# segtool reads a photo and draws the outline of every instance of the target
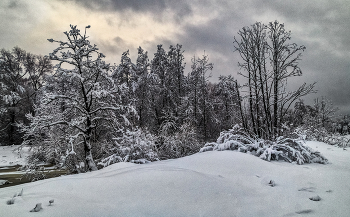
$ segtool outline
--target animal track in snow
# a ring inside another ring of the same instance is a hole
[[[309,192],[313,192],[317,189],[314,187],[304,187],[298,190],[299,191],[305,191]]]

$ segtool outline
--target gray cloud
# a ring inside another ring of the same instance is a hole
[[[350,3],[343,1],[314,1],[310,2],[300,1],[279,1],[271,0],[269,1],[258,1],[238,2],[241,4],[230,4],[229,2],[207,1],[204,5],[213,8],[213,14],[216,9],[221,10],[220,15],[213,19],[203,24],[185,24],[182,26],[183,30],[168,40],[167,44],[173,44],[180,43],[186,51],[186,62],[190,65],[190,60],[193,55],[202,56],[204,49],[214,64],[213,77],[214,82],[220,74],[228,75],[232,74],[242,82],[244,82],[243,78],[237,75],[238,68],[236,63],[240,60],[237,54],[233,53],[233,38],[239,29],[246,25],[250,25],[259,20],[252,20],[257,17],[262,17],[264,23],[267,24],[266,20],[271,21],[278,20],[286,24],[286,29],[292,31],[292,38],[291,42],[295,42],[300,45],[305,45],[308,49],[304,52],[300,65],[304,73],[302,77],[290,78],[289,86],[296,87],[304,82],[309,83],[317,82],[316,87],[318,93],[309,96],[307,102],[311,104],[313,98],[325,96],[332,100],[343,112],[350,113],[350,101],[349,97],[350,89],[350,67],[348,59],[350,58],[349,49],[350,51],[350,30],[347,26],[347,22],[350,18],[349,10]],[[164,43],[164,39],[152,42],[154,48],[156,44]],[[249,15],[256,15],[252,17]]]
[[[302,77],[290,79],[289,85],[295,87],[304,82],[308,83],[317,82],[318,93],[307,97],[309,103],[316,97],[326,96],[330,99],[344,112],[350,113],[350,52],[350,29],[348,23],[350,19],[350,2],[346,0],[312,0],[308,1],[300,0],[287,1],[271,0],[262,1],[258,0],[205,0],[181,1],[161,0],[102,0],[98,1],[90,0],[58,1],[61,4],[65,4],[70,7],[77,7],[75,11],[83,9],[99,15],[116,13],[135,23],[135,15],[144,14],[152,17],[155,23],[174,27],[168,35],[161,34],[154,39],[146,38],[142,41],[134,42],[132,46],[125,36],[118,36],[118,24],[123,21],[115,20],[113,16],[99,16],[99,22],[104,22],[111,27],[110,32],[103,32],[95,33],[93,43],[96,43],[112,62],[118,63],[123,52],[129,49],[132,59],[136,57],[137,53],[135,43],[139,45],[149,52],[149,56],[151,60],[158,44],[163,44],[164,49],[168,50],[169,45],[182,44],[185,51],[187,70],[189,70],[193,55],[200,56],[205,52],[214,64],[212,81],[216,81],[220,74],[226,75],[231,74],[237,78],[243,83],[244,79],[237,75],[239,56],[233,52],[233,37],[237,35],[238,30],[257,21],[267,22],[277,20],[285,24],[285,28],[292,31],[292,42],[307,46],[299,65],[304,73]],[[25,45],[25,37],[32,27],[41,21],[34,5],[23,1],[8,1],[0,1],[1,11],[0,9],[1,46],[7,49],[12,48],[20,42]],[[20,46],[26,49],[41,50],[46,52],[48,46],[44,42],[33,45]],[[99,39],[98,34],[112,34],[116,32],[112,39]],[[51,38],[60,38],[62,35],[52,35]],[[61,19],[58,17],[50,19]],[[76,22],[72,20],[72,25]],[[46,34],[44,29],[42,34]]]
[[[325,96],[330,99],[340,108],[342,112],[350,113],[350,100],[349,96],[350,90],[350,65],[349,61],[350,55],[349,51],[350,49],[350,28],[348,28],[348,20],[350,20],[350,2],[337,0],[338,1],[320,1],[302,2],[296,1],[284,3],[277,1],[270,5],[276,11],[277,11],[286,19],[286,23],[290,23],[294,26],[299,25],[298,34],[302,33],[302,35],[294,35],[297,41],[299,41],[307,47],[302,63],[305,75],[303,77],[309,81],[317,81],[317,85],[318,93],[315,97]]]
[[[28,2],[18,1],[14,1],[0,1],[0,39],[1,37],[0,44],[1,48],[11,49],[15,46],[25,47],[25,37],[31,30],[39,20],[37,14],[35,14],[33,8],[29,7]]]
[[[142,1],[136,0],[130,0],[126,1],[120,0],[105,0],[101,1],[91,0],[76,0],[76,2],[85,7],[94,10],[99,10],[104,11],[108,10],[117,11],[122,11],[127,9],[131,9],[138,12],[141,11],[141,12],[148,11],[157,11],[164,10],[167,6],[165,1],[163,0],[146,0]]]
[[[110,11],[123,12],[127,10],[130,10],[136,13],[152,13],[156,21],[162,21],[163,17],[168,15],[167,10],[175,11],[176,16],[173,19],[177,22],[181,22],[184,16],[189,16],[192,12],[190,5],[184,0],[170,1],[172,0],[126,0],[128,1],[122,0],[105,0],[101,1],[91,0],[75,0],[78,4],[92,10],[105,11]]]
[[[214,70],[220,63],[219,70],[220,74],[232,74],[242,81],[244,80],[235,74],[238,71],[236,63],[240,61],[239,57],[232,52],[233,48],[232,44],[233,38],[238,30],[247,25],[253,24],[256,21],[249,17],[249,14],[253,14],[257,17],[262,17],[264,23],[267,24],[266,20],[271,21],[278,20],[285,23],[286,29],[292,31],[292,38],[291,42],[295,42],[299,45],[304,45],[308,48],[304,54],[300,65],[304,73],[303,77],[293,78],[290,79],[289,85],[295,88],[304,82],[309,83],[317,82],[316,87],[319,93],[309,96],[307,102],[311,104],[310,98],[325,96],[330,99],[340,108],[342,112],[350,113],[350,65],[349,61],[350,55],[350,30],[347,23],[350,18],[349,10],[350,2],[344,1],[337,1],[333,2],[325,1],[314,1],[310,3],[303,1],[270,1],[250,1],[248,5],[230,8],[224,13],[216,19],[209,22],[203,26],[199,25],[187,26],[184,35],[181,35],[180,40],[184,45],[189,44],[185,48],[194,51],[200,48],[222,54],[225,58],[214,58]],[[232,18],[227,14],[237,14]]]

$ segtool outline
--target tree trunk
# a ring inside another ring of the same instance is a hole
[[[93,159],[91,151],[91,144],[87,141],[85,141],[84,144],[85,157],[86,165],[86,170],[89,171],[94,171],[98,170],[96,165]]]
[[[278,70],[277,47],[278,46],[277,44],[276,37],[278,37],[274,35],[273,38],[274,42],[273,40],[273,59],[274,81],[273,85],[274,89],[274,96],[273,107],[274,112],[273,131],[274,136],[276,136],[278,133],[278,90],[279,80],[278,76],[279,76]]]
[[[11,110],[15,108],[14,107],[11,109],[10,113],[10,117],[9,132],[9,145],[13,145],[15,141],[14,137],[15,131],[15,111],[13,110]]]
[[[91,145],[90,141],[92,132],[91,123],[91,121],[88,117],[87,122],[88,128],[86,132],[86,138],[84,138],[84,147],[85,155],[86,167],[87,171],[96,171],[97,169],[97,167],[93,159],[92,153],[91,150]]]
[[[242,100],[241,99],[240,94],[238,88],[237,80],[236,79],[235,86],[238,97],[239,108],[242,121],[243,128],[247,129],[247,125],[246,124],[244,115],[241,103],[244,101]]]

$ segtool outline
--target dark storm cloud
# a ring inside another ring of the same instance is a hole
[[[163,0],[146,0],[142,1],[138,0],[105,0],[101,1],[91,0],[76,0],[76,2],[86,7],[87,8],[94,10],[99,10],[104,11],[109,10],[118,11],[122,11],[126,9],[131,9],[135,11],[154,11],[154,12],[167,8],[166,2]]]
[[[152,13],[159,22],[168,8],[169,9],[176,12],[175,21],[180,22],[182,18],[191,14],[192,10],[189,4],[184,0],[170,1],[172,0],[111,0],[97,1],[95,0],[76,0],[77,3],[87,8],[92,10],[107,11],[111,11],[122,12],[126,10],[130,10],[137,13]]]
[[[227,27],[221,20],[214,20],[204,25],[192,25],[186,26],[184,30],[185,34],[179,36],[178,40],[182,42],[186,47],[186,48],[194,51],[200,49],[200,50],[207,49],[223,52],[224,54],[233,49],[229,49],[230,45],[232,44],[233,38],[232,30]]]
[[[275,1],[268,6],[278,12],[286,20],[286,24],[289,23],[300,26],[298,33],[303,32],[303,36],[295,35],[294,37],[308,48],[304,55],[301,65],[303,65],[305,76],[309,82],[313,81],[317,81],[316,89],[318,89],[318,93],[315,97],[325,96],[333,101],[335,105],[339,106],[342,112],[350,113],[350,65],[349,61],[350,55],[350,30],[348,22],[350,19],[350,1],[321,1],[303,2]]]
[[[190,60],[193,56],[200,57],[205,54],[209,56],[209,61],[214,64],[214,68],[212,72],[212,80],[217,81],[219,75],[232,75],[237,78],[237,70],[235,66],[237,64],[237,60],[233,60],[233,49],[234,51],[233,42],[233,37],[236,31],[232,26],[228,20],[224,19],[214,19],[205,24],[199,25],[187,25],[184,29],[184,34],[178,35],[178,40],[183,46],[186,51],[187,59],[188,64],[190,64]]]
[[[345,56],[338,56],[334,55],[326,50],[315,47],[309,46],[309,50],[303,59],[304,70],[305,74],[304,77],[311,81],[313,80],[317,82],[316,88],[318,91],[318,96],[325,96],[333,101],[337,105],[344,107],[348,106],[347,111],[350,111],[350,104],[349,100],[350,96],[350,64],[349,59]]]
[[[192,51],[196,47],[200,47],[221,53],[228,58],[224,59],[215,59],[219,63],[227,65],[225,66],[220,66],[219,70],[221,74],[229,74],[238,70],[236,63],[240,60],[238,56],[231,52],[233,49],[232,41],[238,30],[245,26],[261,20],[255,20],[248,15],[252,13],[256,17],[262,17],[265,24],[276,19],[285,24],[286,30],[292,30],[292,40],[289,42],[295,42],[299,45],[305,45],[308,49],[304,52],[300,65],[304,73],[303,77],[292,78],[289,84],[295,87],[300,86],[303,82],[310,83],[317,82],[316,87],[318,93],[311,96],[314,98],[324,96],[332,100],[336,106],[340,108],[342,112],[350,113],[350,64],[349,60],[350,56],[350,29],[347,24],[350,19],[350,2],[344,1],[306,1],[278,1],[272,0],[268,1],[249,1],[249,5],[233,7],[228,10],[227,14],[239,14],[233,18],[224,14],[217,19],[209,22],[202,26],[187,26],[185,34],[180,37],[184,44],[188,44]],[[307,102],[312,104],[312,99]],[[277,15],[275,17],[269,15],[269,14]],[[237,77],[235,73],[232,74]]]
[[[117,36],[112,40],[111,41],[101,40],[97,39],[97,42],[98,46],[102,48],[103,52],[110,53],[108,54],[116,55],[120,53],[120,51],[126,51],[128,46],[128,45],[121,37]]]
[[[0,1],[0,30],[1,28],[0,35],[0,48],[11,49],[16,46],[20,46],[22,48],[24,43],[21,44],[20,42],[25,40],[25,38],[32,29],[35,24],[34,24],[38,19],[37,15],[33,12],[32,8],[28,7],[28,3],[21,1]]]
[[[14,8],[18,7],[18,5],[19,5],[17,1],[13,1],[8,4],[8,8],[11,8],[9,9]]]
[[[310,36],[314,36],[316,38],[322,38],[328,41],[336,49],[344,51],[348,51],[350,47],[350,37],[347,36],[350,34],[349,22],[350,18],[350,1],[311,1],[311,3],[307,3],[308,1],[302,4],[292,1],[276,1],[268,6],[283,16],[287,22],[299,24]]]

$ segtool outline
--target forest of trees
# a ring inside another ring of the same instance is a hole
[[[259,22],[239,30],[233,46],[240,55],[241,59],[238,64],[240,68],[239,74],[247,81],[240,85],[233,76],[220,76],[217,83],[210,82],[211,73],[214,66],[207,55],[195,56],[191,59],[189,73],[185,74],[185,64],[184,51],[181,45],[172,45],[167,49],[160,44],[152,57],[139,46],[136,61],[131,60],[128,50],[122,54],[119,64],[111,65],[104,61],[104,54],[100,52],[96,45],[91,44],[86,33],[90,26],[81,31],[75,26],[71,26],[69,31],[65,33],[65,40],[48,39],[49,42],[57,44],[57,48],[47,56],[34,55],[16,47],[9,51],[2,49],[0,55],[0,145],[28,145],[35,149],[35,158],[57,164],[64,158],[72,155],[74,160],[84,162],[83,171],[98,170],[97,161],[105,165],[108,161],[145,159],[149,160],[175,158],[198,152],[205,142],[216,140],[222,131],[227,130],[238,124],[250,134],[260,138],[273,140],[299,127],[323,129],[329,132],[349,133],[350,116],[335,117],[336,110],[327,98],[315,99],[314,105],[305,105],[301,97],[313,92],[314,84],[303,84],[295,90],[288,91],[287,80],[292,77],[303,75],[298,64],[302,53],[306,48],[291,42],[291,32],[285,30],[284,25],[275,21],[266,25]]]

